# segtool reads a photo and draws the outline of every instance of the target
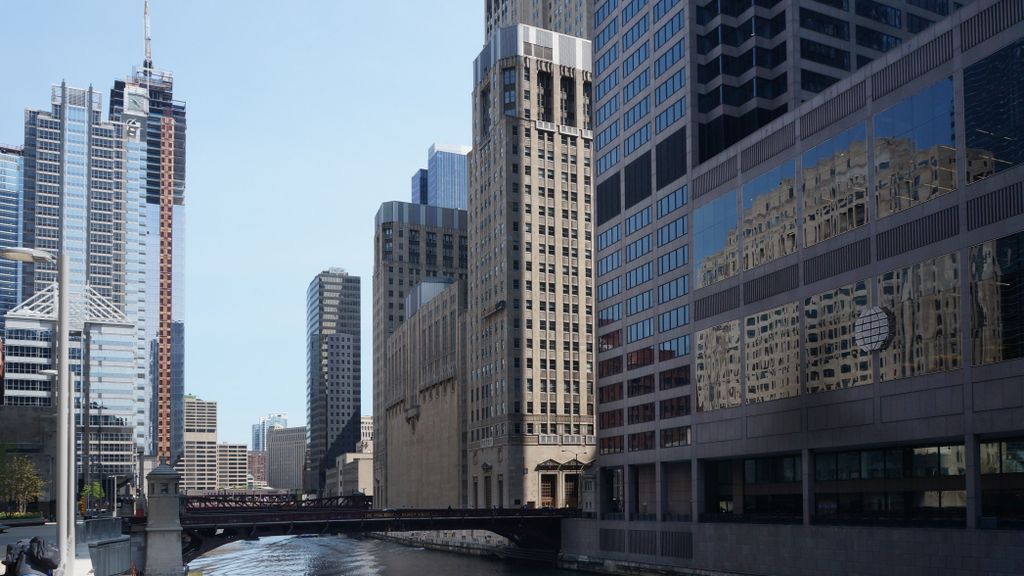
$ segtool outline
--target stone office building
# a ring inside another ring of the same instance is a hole
[[[598,412],[597,517],[567,522],[563,555],[570,564],[694,569],[747,574],[880,574],[954,568],[964,573],[1014,573],[1024,564],[1018,529],[1024,522],[1024,326],[1020,275],[1024,236],[1024,37],[1024,2],[983,0],[964,8],[702,164],[693,164],[666,180],[657,175],[687,157],[656,153],[638,177],[628,157],[623,178],[607,178],[597,185]]]

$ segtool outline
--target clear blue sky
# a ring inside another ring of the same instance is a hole
[[[482,2],[478,0],[230,0],[151,0],[154,66],[175,73],[175,95],[188,103],[186,310],[186,391],[219,403],[219,439],[249,443],[251,423],[267,412],[288,411],[291,426],[305,421],[305,293],[309,282],[318,271],[337,265],[362,277],[362,414],[372,411],[372,346],[371,307],[373,218],[381,201],[409,199],[411,174],[424,165],[430,143],[470,144],[472,64],[483,40]],[[4,56],[0,70],[0,143],[22,144],[24,108],[49,108],[50,85],[65,79],[71,86],[94,87],[104,94],[104,111],[114,79],[127,75],[143,58],[142,0],[25,0],[4,2],[0,15]]]

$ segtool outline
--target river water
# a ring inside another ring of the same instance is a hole
[[[258,541],[242,541],[223,546],[190,563],[189,571],[207,576],[470,576],[482,575],[503,576],[580,576],[579,572],[560,570],[539,565],[503,561],[485,557],[468,556],[410,547],[368,538],[351,538],[343,536],[328,536],[312,538],[285,537],[266,537]]]

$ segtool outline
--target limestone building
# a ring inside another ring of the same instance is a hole
[[[183,489],[201,491],[218,489],[217,402],[202,400],[192,395],[187,395],[184,400],[185,415],[184,434],[185,445],[184,456],[178,467],[182,476],[181,484]]]
[[[387,378],[385,369],[387,364],[386,341],[399,325],[407,319],[406,298],[418,283],[465,279],[468,257],[466,211],[456,209],[394,201],[382,203],[375,217],[373,294],[373,354],[374,402],[373,439],[375,490],[375,503],[378,507],[393,506],[387,499],[389,471],[386,465],[390,443],[383,417],[389,407],[404,397],[405,383]]]
[[[592,216],[591,45],[587,40],[513,22],[509,25],[490,28],[486,44],[474,63],[473,148],[469,160],[469,261],[467,295],[467,339],[469,351],[466,400],[468,505],[475,507],[573,505],[578,498],[581,463],[590,462],[594,453],[593,346]]]
[[[217,445],[217,490],[244,490],[248,488],[248,453],[246,445],[225,442]]]
[[[388,382],[394,385],[384,412],[384,428],[390,441],[385,464],[391,474],[384,488],[388,492],[379,498],[389,506],[430,508],[466,506],[465,473],[465,425],[464,398],[466,387],[466,304],[465,281],[449,282],[423,282],[415,286],[407,297],[406,309],[409,316],[386,341],[385,372]]]

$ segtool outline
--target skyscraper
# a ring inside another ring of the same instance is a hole
[[[387,461],[389,438],[385,418],[390,406],[405,394],[405,382],[389,380],[387,372],[386,342],[399,324],[407,319],[406,297],[418,283],[454,279],[465,279],[468,262],[467,213],[463,210],[396,201],[382,203],[375,217],[373,295],[374,471],[376,485],[374,493],[379,506],[387,505],[389,496]]]
[[[184,411],[184,457],[176,464],[182,476],[181,486],[188,490],[216,490],[218,486],[218,463],[217,422],[218,418],[216,402],[202,400],[190,394],[183,399]]]
[[[266,435],[268,430],[274,427],[278,427],[283,428],[287,427],[287,413],[274,413],[260,417],[259,422],[252,425],[252,438],[251,451],[266,451]]]
[[[523,24],[589,40],[591,36],[591,16],[592,4],[591,0],[484,0],[485,14],[485,41],[489,40],[493,32],[499,28]]]
[[[24,172],[23,149],[19,147],[0,145],[0,247],[7,248],[22,246],[22,227]],[[22,287],[21,282],[22,265],[18,262],[7,260],[0,260],[0,334],[3,327],[3,316],[21,302]],[[0,393],[0,404],[3,401]]]
[[[146,286],[145,301],[137,305],[145,312],[144,327],[140,326],[146,345],[145,353],[148,358],[144,369],[149,379],[148,391],[151,401],[151,445],[146,447],[161,459],[176,459],[181,453],[182,400],[184,391],[184,258],[186,116],[185,104],[174,99],[172,73],[154,68],[152,59],[148,1],[145,5],[145,54],[141,68],[136,68],[125,80],[116,80],[110,96],[110,120],[126,122],[143,142],[139,183],[145,200],[138,214],[139,225],[145,237],[145,251],[136,256]]]
[[[465,210],[467,189],[466,155],[470,152],[470,147],[438,144],[433,144],[428,151],[428,168],[419,170],[412,176],[412,204],[426,204],[438,207]]]
[[[590,41],[513,22],[509,27],[494,27],[474,65],[473,150],[469,157],[469,201],[468,338],[468,487],[470,506],[567,506],[578,502],[581,466],[594,455],[594,421],[592,391],[593,326],[591,146],[591,70]],[[488,11],[498,3],[488,2]]]
[[[307,292],[307,419],[310,480],[313,489],[322,490],[325,479],[325,471],[339,454],[355,451],[360,438],[360,277],[350,275],[340,268],[332,268],[318,274],[309,285]]]
[[[650,41],[650,58],[606,92],[598,106],[599,141],[624,145],[641,123],[654,122],[651,139],[624,154],[624,163],[599,174],[597,208],[598,464],[593,468],[595,519],[570,521],[565,531],[579,536],[562,554],[586,563],[625,562],[724,573],[847,573],[852,565],[869,574],[924,570],[935,560],[918,555],[911,541],[928,538],[944,566],[959,560],[959,550],[984,545],[992,552],[969,562],[972,574],[996,571],[1012,542],[987,529],[1020,523],[1023,486],[1016,462],[1022,434],[1007,416],[1024,414],[1019,402],[996,392],[1005,375],[1020,373],[1019,335],[1021,294],[1016,278],[1021,262],[1024,145],[1020,143],[1024,97],[1024,5],[1018,0],[979,0],[951,14],[802,104],[795,101],[785,113],[702,163],[685,152],[685,121],[697,115],[663,116],[686,92],[669,88],[676,73],[692,80],[695,71],[663,59],[683,37],[687,46],[708,30],[688,20],[693,4],[604,2],[598,8],[599,28],[618,28],[596,57],[627,43],[626,60],[607,67],[600,78],[615,78],[637,47]],[[860,1],[767,6],[731,5],[709,23],[725,24],[787,9],[786,34],[827,44],[827,36],[806,28],[805,9],[842,15],[858,42],[841,49],[853,58],[871,17],[911,17],[924,5],[944,13],[956,4],[915,2],[903,7]],[[788,42],[788,100],[797,76],[818,68],[793,57],[796,46]],[[614,123],[631,126],[612,141],[599,135]],[[771,41],[731,36],[745,47],[771,46]],[[684,30],[672,35],[670,21],[684,21]],[[643,115],[629,110],[651,97]],[[647,22],[645,34],[629,34],[639,22]],[[745,75],[758,85],[763,69]],[[645,72],[651,83],[636,89]]]
[[[411,198],[410,202],[416,204],[428,204],[428,169],[418,169],[411,179]]]
[[[266,482],[272,488],[280,490],[303,490],[303,470],[306,447],[307,428],[303,427],[292,427],[290,428],[274,428],[269,430],[267,436],[266,469]]]
[[[76,89],[63,84],[51,88],[51,111],[27,110],[25,118],[23,243],[28,246],[68,255],[70,295],[72,302],[96,301],[99,308],[109,307],[114,311],[106,316],[119,316],[134,327],[138,341],[132,350],[133,364],[127,371],[125,384],[129,389],[125,416],[135,429],[133,439],[143,449],[149,436],[145,349],[140,338],[146,326],[141,304],[147,294],[140,255],[148,241],[139,214],[144,201],[139,183],[142,166],[140,161],[145,144],[127,119],[103,120],[101,95],[91,89]],[[25,302],[53,291],[57,277],[55,264],[24,265],[22,291]],[[96,397],[80,403],[86,413],[93,403],[103,403]],[[86,381],[82,391],[90,389]]]
[[[466,156],[469,152],[469,147],[434,144],[430,147],[428,155],[428,184],[427,205],[466,210],[467,181],[466,162]]]

